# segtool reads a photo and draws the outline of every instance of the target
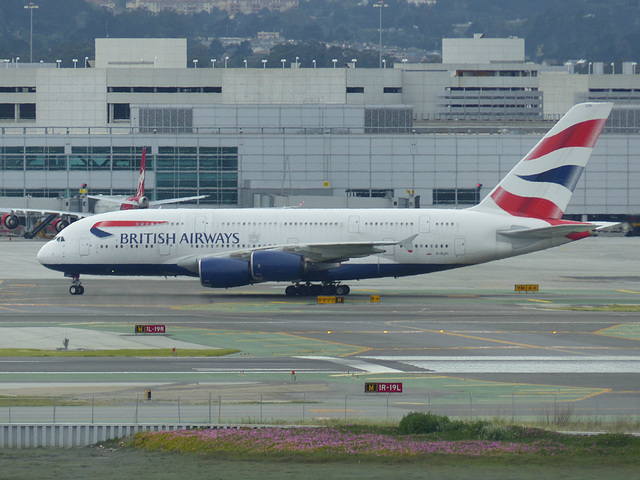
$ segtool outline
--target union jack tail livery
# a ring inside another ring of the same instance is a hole
[[[546,220],[558,220],[562,217],[576,185],[584,169],[611,110],[613,103],[584,103],[573,106],[562,118],[510,172],[488,196],[472,210],[508,214],[513,216],[534,218]]]

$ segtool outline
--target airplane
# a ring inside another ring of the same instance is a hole
[[[198,277],[203,287],[228,288],[264,282],[288,282],[285,295],[348,295],[351,289],[345,282],[358,279],[419,275],[482,263],[541,250],[584,238],[615,224],[566,221],[562,216],[612,108],[612,103],[582,103],[574,106],[499,183],[478,205],[464,209],[284,209],[128,210],[101,214],[75,222],[42,247],[36,257],[42,265],[72,278],[71,295],[84,294],[79,275],[182,276]]]
[[[16,208],[6,209],[0,208],[0,210],[9,210],[0,217],[0,227],[10,231],[15,230],[22,225],[26,224],[26,216],[31,215],[45,217],[33,230],[25,232],[24,237],[32,238],[50,224],[53,231],[57,234],[73,222],[81,218],[91,216],[95,213],[103,213],[109,211],[118,210],[142,209],[207,198],[207,195],[184,197],[151,201],[144,195],[145,185],[146,163],[146,148],[143,148],[137,189],[135,195],[126,197],[120,196],[87,195],[85,197],[96,201],[93,209],[94,213],[65,211],[42,209],[28,209]],[[85,183],[83,190],[87,188]]]

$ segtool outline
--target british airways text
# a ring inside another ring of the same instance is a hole
[[[234,245],[240,243],[239,233],[184,233],[180,236],[175,233],[120,233],[120,244],[127,245],[127,244],[140,245],[151,244],[156,245],[191,244],[189,245],[202,244],[215,244]]]

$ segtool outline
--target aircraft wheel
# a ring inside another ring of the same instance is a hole
[[[78,286],[74,285],[71,285],[69,288],[69,293],[72,295],[77,295],[78,293]]]
[[[297,295],[298,294],[298,290],[296,286],[292,285],[286,287],[285,292],[286,296],[292,297]]]
[[[81,285],[79,285],[78,288],[78,293],[76,294],[80,295],[83,295],[85,290],[83,286]]]
[[[314,296],[317,296],[322,294],[323,292],[323,286],[321,285],[311,285],[310,288],[310,294]]]
[[[350,291],[350,288],[346,285],[337,285],[335,291],[336,295],[341,296],[348,295]]]

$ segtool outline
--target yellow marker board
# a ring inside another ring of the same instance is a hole
[[[539,290],[539,285],[537,284],[516,284],[515,287],[515,291],[518,292],[538,292]]]
[[[320,304],[329,304],[344,303],[344,297],[336,296],[318,296],[317,299],[317,303]]]

